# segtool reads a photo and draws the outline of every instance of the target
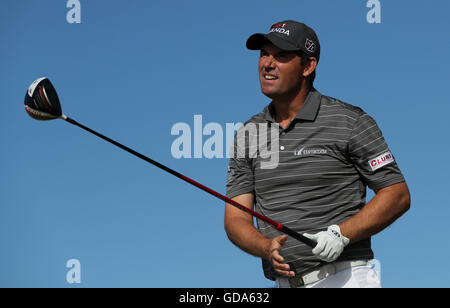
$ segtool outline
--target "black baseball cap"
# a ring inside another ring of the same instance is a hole
[[[260,50],[263,45],[268,41],[270,42],[280,49],[290,51],[302,51],[311,57],[315,57],[319,62],[320,52],[320,44],[317,36],[314,30],[303,23],[292,20],[288,20],[284,21],[278,22],[271,26],[267,34],[257,33],[254,34],[249,37],[246,43],[247,48],[251,50]]]

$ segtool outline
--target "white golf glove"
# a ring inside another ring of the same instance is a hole
[[[343,251],[345,246],[347,246],[350,240],[342,235],[340,229],[338,225],[332,225],[328,227],[327,231],[323,231],[315,234],[309,234],[305,233],[304,236],[317,242],[317,244],[312,251],[312,253],[322,260],[328,262],[332,262],[336,260],[340,255]]]

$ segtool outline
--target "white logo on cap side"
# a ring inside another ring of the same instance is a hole
[[[314,52],[315,48],[315,45],[313,41],[309,39],[306,39],[305,46],[306,49],[310,52]]]

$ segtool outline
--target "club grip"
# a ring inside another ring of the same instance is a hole
[[[280,231],[286,234],[291,236],[296,239],[304,243],[310,247],[313,248],[318,244],[316,242],[306,237],[283,225],[282,229]]]

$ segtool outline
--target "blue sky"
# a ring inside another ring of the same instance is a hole
[[[64,121],[38,122],[28,117],[23,109],[23,99],[28,85],[37,77],[48,76],[55,86],[67,115],[224,194],[227,158],[174,159],[170,147],[177,136],[170,135],[173,124],[184,122],[193,127],[194,115],[202,115],[203,123],[215,122],[220,124],[244,122],[269,102],[261,93],[257,77],[257,53],[245,49],[245,41],[253,32],[265,32],[272,23],[287,19],[303,21],[315,29],[321,42],[322,52],[315,85],[320,92],[361,107],[376,119],[406,178],[412,194],[412,209],[393,225],[373,238],[373,248],[381,266],[382,283],[386,287],[449,287],[448,245],[450,149],[447,135],[450,130],[448,83],[450,43],[449,1],[381,1],[381,24],[368,24],[366,1],[143,1],[81,1],[81,24],[68,24],[66,1],[3,0],[0,4],[0,103],[0,137],[2,146],[0,164],[0,287],[270,287],[274,284],[263,277],[260,260],[244,253],[230,243],[223,229],[224,203]],[[81,284],[68,284],[66,262],[74,258],[81,262]]]

